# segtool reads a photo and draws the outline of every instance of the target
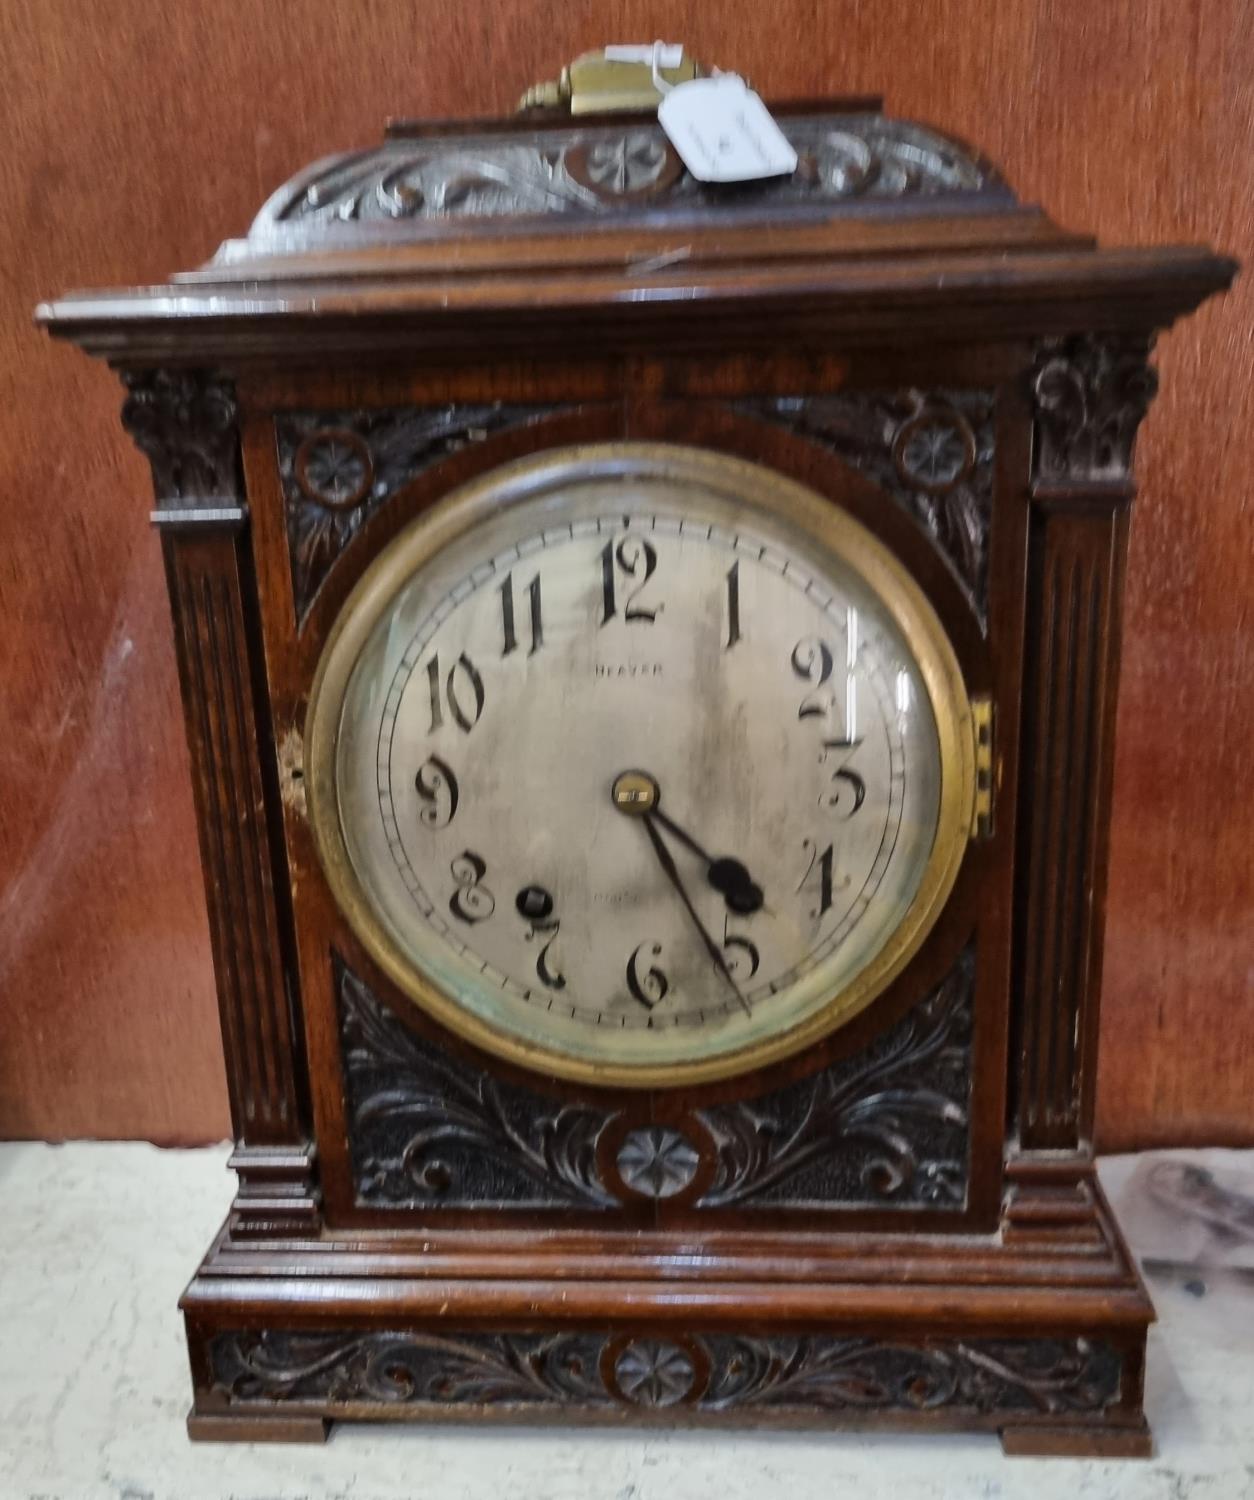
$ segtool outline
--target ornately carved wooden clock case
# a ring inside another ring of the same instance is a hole
[[[1134,436],[1156,387],[1149,354],[1155,333],[1230,281],[1234,265],[1202,249],[1103,251],[1019,204],[992,166],[957,143],[856,100],[777,112],[801,159],[792,180],[719,191],[693,182],[648,115],[395,127],[379,149],[316,164],[273,195],[246,238],[162,288],[72,296],[40,311],[49,329],[115,364],[128,388],[122,419],[151,462],[175,624],[236,1142],[239,1196],[184,1298],[199,1438],[321,1437],[331,1417],[867,1422],[996,1429],[1012,1452],[1147,1452],[1141,1390],[1150,1304],[1093,1174],[1091,1141],[1112,740]],[[340,606],[378,552],[441,495],[509,461],[562,446],[626,440],[694,445],[769,466],[848,510],[906,566],[940,618],[978,711],[979,801],[957,884],[930,936],[902,974],[854,1021],[787,1062],[696,1088],[606,1090],[538,1075],[466,1045],[405,1000],[357,940],[332,897],[307,826],[303,735],[313,674]]]

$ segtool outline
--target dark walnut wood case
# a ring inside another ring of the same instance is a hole
[[[1010,1452],[1147,1453],[1141,1390],[1150,1304],[1094,1176],[1091,1143],[1112,744],[1134,437],[1154,393],[1153,336],[1231,280],[1235,265],[1201,248],[1105,251],[1018,202],[990,163],[934,131],[885,117],[873,99],[778,110],[800,159],[793,179],[724,190],[695,183],[648,116],[395,126],[381,147],[316,164],[273,195],[245,239],[163,287],[71,296],[39,310],[48,330],[113,363],[127,386],[122,421],[151,462],[172,603],[234,1122],[239,1195],[184,1298],[197,1438],[318,1438],[332,1418],[818,1423],[995,1429]],[[396,993],[365,955],[329,895],[306,820],[302,737],[311,680],[336,612],[377,551],[443,493],[505,461],[563,444],[628,438],[683,442],[743,456],[803,481],[869,525],[920,580],[992,725],[984,810],[947,909],[906,972],[858,1019],[789,1064],[700,1089],[615,1093],[524,1074],[453,1039]]]

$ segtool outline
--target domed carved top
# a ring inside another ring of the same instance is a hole
[[[297,174],[265,203],[245,237],[225,241],[210,263],[150,287],[70,294],[37,311],[49,330],[109,359],[158,366],[189,351],[206,367],[256,355],[438,353],[491,344],[495,351],[565,349],[574,341],[624,351],[709,347],[734,333],[738,348],[814,347],[897,339],[1065,336],[1088,327],[1162,327],[1231,279],[1236,265],[1198,247],[1105,251],[1017,199],[996,169],[975,151],[931,128],[886,116],[872,98],[772,110],[799,158],[792,176],[734,185],[705,185],[690,176],[653,115],[525,115],[499,121],[396,125],[378,147],[323,159]],[[918,423],[897,461],[940,492],[970,458],[941,432]],[[332,479],[309,470],[308,482],[352,490],[352,454],[320,455]]]
[[[376,149],[329,158],[300,173],[271,198],[257,218],[248,238],[254,243],[287,236],[336,239],[339,227],[409,222],[430,225],[476,219],[623,214],[665,208],[670,216],[717,211],[757,218],[806,204],[821,205],[828,214],[872,202],[944,197],[994,199],[1010,208],[1016,201],[994,168],[962,145],[920,125],[863,112],[779,116],[781,127],[798,153],[798,166],[790,178],[728,187],[702,184],[689,175],[659,125],[643,116],[592,125],[571,121],[540,126],[524,120],[505,128],[468,127],[395,134]]]

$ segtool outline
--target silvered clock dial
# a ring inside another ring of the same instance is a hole
[[[803,1048],[869,1004],[916,952],[953,884],[970,824],[973,784],[968,703],[955,657],[922,593],[884,546],[834,504],[762,467],[684,447],[616,444],[554,451],[492,472],[420,518],[379,556],[345,606],[318,671],[309,716],[310,807],[322,862],[355,932],[405,993],[460,1034],[511,1060],[561,1076],[639,1087],[724,1077]]]

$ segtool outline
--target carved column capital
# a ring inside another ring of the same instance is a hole
[[[1032,473],[1034,488],[1130,489],[1136,432],[1157,390],[1157,374],[1148,361],[1154,340],[1149,335],[1081,335],[1041,341],[1031,379],[1035,418]]]
[[[220,521],[243,516],[236,401],[231,383],[207,371],[150,370],[123,374],[127,394],[122,407],[122,423],[150,463],[158,509],[154,519],[159,521],[193,512],[214,516]]]

